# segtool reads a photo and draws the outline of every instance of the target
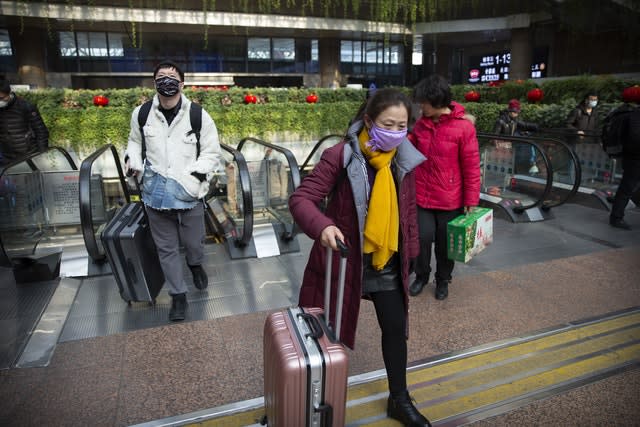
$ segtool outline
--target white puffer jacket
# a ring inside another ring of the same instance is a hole
[[[164,116],[160,111],[158,95],[154,95],[152,107],[143,130],[145,135],[146,157],[153,171],[165,177],[175,179],[191,195],[197,198],[202,198],[208,193],[209,183],[214,171],[220,170],[222,166],[220,145],[216,125],[209,115],[203,108],[200,142],[201,148],[199,156],[196,160],[197,151],[195,134],[187,134],[192,130],[189,113],[191,101],[183,95],[180,110],[169,127]],[[139,172],[143,172],[143,165],[140,129],[138,123],[138,116],[141,106],[137,106],[131,115],[130,130],[127,149],[125,155],[129,157],[129,168]],[[206,179],[203,183],[190,174],[193,172],[198,172],[206,175]]]

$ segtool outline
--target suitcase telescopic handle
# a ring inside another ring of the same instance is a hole
[[[341,324],[345,282],[347,257],[348,253],[348,249],[342,241],[336,238],[336,243],[340,253],[339,277],[338,284],[338,292],[336,304],[335,337],[339,340],[340,338]],[[325,314],[328,324],[330,317],[330,310],[332,267],[333,251],[331,247],[327,247],[327,262],[325,276],[325,299],[324,304]]]

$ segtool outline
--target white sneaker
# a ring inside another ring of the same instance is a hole
[[[539,173],[539,169],[538,168],[535,164],[531,166],[529,170],[529,174],[535,174]]]

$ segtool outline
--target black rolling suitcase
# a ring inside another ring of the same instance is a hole
[[[120,290],[121,297],[128,302],[134,302],[146,301],[154,303],[164,283],[164,277],[155,245],[152,239],[151,232],[146,214],[141,202],[125,204],[116,214],[107,225],[101,235],[101,239],[108,259]]]

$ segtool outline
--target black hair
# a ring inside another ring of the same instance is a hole
[[[155,79],[157,74],[160,69],[167,68],[174,68],[178,73],[182,82],[184,82],[184,73],[180,67],[173,61],[169,60],[165,60],[156,65],[153,74],[154,81]]]
[[[598,92],[594,90],[590,90],[586,92],[583,98],[584,100],[588,100],[588,98],[592,96],[594,97],[598,97]]]
[[[8,94],[11,93],[11,86],[9,81],[4,79],[2,80],[0,80],[0,92]]]
[[[451,104],[452,98],[450,87],[446,79],[439,75],[433,74],[419,81],[414,88],[413,93],[413,98],[414,102],[421,103],[428,102],[435,108],[442,108],[447,107]]]
[[[390,88],[385,88],[383,89],[377,89],[361,106],[356,116],[356,120],[363,119],[365,114],[374,122],[378,115],[388,108],[393,106],[402,105],[406,108],[409,119],[411,116],[411,103],[408,97],[399,90]]]

